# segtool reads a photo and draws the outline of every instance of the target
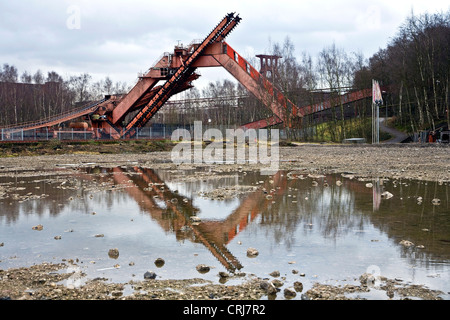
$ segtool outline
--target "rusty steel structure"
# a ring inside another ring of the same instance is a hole
[[[304,116],[326,110],[344,103],[348,103],[371,97],[372,93],[371,89],[348,93],[336,99],[322,102],[314,105],[299,107],[285,97],[281,91],[270,80],[275,76],[277,61],[282,57],[259,55],[261,62],[261,68],[259,72],[224,40],[240,22],[241,18],[234,13],[228,13],[203,41],[195,41],[185,47],[180,45],[175,46],[173,53],[166,53],[145,73],[141,75],[133,88],[126,95],[107,96],[101,100],[64,114],[32,123],[14,126],[14,129],[26,130],[53,126],[64,122],[73,121],[81,116],[87,116],[90,120],[92,132],[99,136],[103,133],[115,139],[132,138],[138,129],[144,127],[172,96],[193,87],[192,82],[201,76],[196,72],[197,68],[210,67],[223,67],[252,94],[274,113],[270,118],[247,124],[242,124],[242,129],[256,129],[281,124],[288,128],[300,122]],[[156,84],[164,81],[160,86]]]

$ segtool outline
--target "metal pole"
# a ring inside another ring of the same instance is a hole
[[[381,143],[380,142],[380,108],[377,104],[376,109],[377,107],[377,144]]]

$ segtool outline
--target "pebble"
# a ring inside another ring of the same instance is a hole
[[[158,268],[160,268],[164,266],[165,262],[165,260],[161,258],[157,258],[154,263]]]
[[[247,251],[247,256],[250,257],[256,257],[259,253],[257,249],[253,248],[248,248]]]
[[[191,222],[194,223],[200,223],[201,221],[201,219],[199,217],[195,216],[191,216],[190,219]]]
[[[393,197],[393,194],[387,191],[386,191],[381,194],[381,198],[385,199],[389,199]]]
[[[260,288],[264,290],[268,295],[272,295],[277,293],[277,289],[276,288],[273,284],[273,283],[266,281],[262,281],[260,284]]]
[[[108,252],[108,256],[113,259],[117,259],[119,256],[119,250],[116,248],[112,249],[111,248]]]
[[[144,273],[144,279],[155,279],[157,275],[155,274],[157,273],[150,271],[148,271]]]
[[[432,204],[435,205],[440,205],[441,201],[440,199],[436,198],[435,197],[432,201]]]
[[[34,230],[40,231],[43,230],[43,226],[40,224],[31,228]]]
[[[414,243],[410,241],[406,240],[402,240],[398,243],[406,247],[409,247],[414,246]]]
[[[269,275],[273,277],[279,277],[280,276],[280,272],[277,270],[272,272],[269,274]]]
[[[303,284],[301,282],[297,281],[295,282],[294,283],[294,288],[296,292],[302,292],[303,290]]]
[[[283,286],[284,284],[281,280],[277,279],[274,279],[270,282],[277,288],[279,288]]]
[[[196,266],[196,270],[200,273],[206,273],[210,271],[210,267],[204,264],[200,264]]]
[[[284,290],[284,294],[285,298],[290,299],[295,297],[296,296],[296,292],[294,288],[290,287],[289,288],[285,288]]]

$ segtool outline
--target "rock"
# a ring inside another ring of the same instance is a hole
[[[62,238],[60,237],[62,236],[58,235],[54,237],[55,240],[59,240]]]
[[[31,228],[34,230],[40,231],[43,230],[43,226],[40,224]]]
[[[93,237],[104,237],[104,234],[97,234]]]
[[[280,276],[280,272],[276,270],[276,271],[271,272],[269,275],[273,277],[279,277]]]
[[[391,289],[390,289],[386,291],[386,295],[391,299],[394,298],[395,295],[393,290]]]
[[[161,258],[157,258],[154,263],[158,268],[160,268],[164,266],[165,262],[165,260]]]
[[[113,259],[117,259],[119,256],[119,250],[116,248],[112,248],[114,249],[110,249],[108,252],[108,256]]]
[[[387,191],[386,191],[382,193],[381,196],[382,199],[389,199],[393,197],[393,194]]]
[[[436,198],[435,197],[432,201],[432,204],[435,205],[440,205],[441,201],[440,199]]]
[[[204,264],[200,264],[196,266],[196,270],[200,273],[206,273],[210,271],[210,267]]]
[[[274,279],[270,282],[277,288],[279,288],[283,286],[284,284],[281,280],[277,279]]]
[[[262,281],[260,284],[260,288],[264,290],[268,295],[272,295],[277,293],[277,290],[275,286],[270,282],[266,281]]]
[[[290,299],[295,297],[296,296],[296,292],[294,288],[290,287],[285,289],[284,290],[284,294],[285,298]]]
[[[297,281],[295,282],[294,283],[294,288],[296,292],[302,292],[303,290],[303,284],[301,282]]]
[[[413,245],[415,244],[410,241],[406,240],[402,240],[398,243],[406,247],[408,247],[415,246]]]
[[[248,248],[247,251],[247,256],[250,257],[256,257],[259,253],[257,249],[253,248]]]
[[[230,277],[230,274],[226,272],[221,271],[220,273],[219,271],[219,276],[222,278],[226,278]]]
[[[365,273],[361,275],[359,279],[362,286],[370,286],[374,285],[375,281],[376,280],[374,275],[370,273]]]
[[[152,271],[148,271],[144,273],[144,279],[148,279],[147,280],[151,279],[155,279],[157,275],[156,274],[156,273]]]
[[[191,222],[194,223],[200,223],[201,221],[201,219],[199,217],[195,216],[191,216],[190,219]]]
[[[123,295],[123,292],[118,290],[111,292],[111,295],[114,297],[119,297]]]

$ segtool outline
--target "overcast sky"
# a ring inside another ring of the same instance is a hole
[[[269,41],[282,43],[288,35],[294,44],[298,56],[303,50],[314,56],[325,47],[333,43],[349,52],[362,52],[367,59],[381,48],[385,47],[413,9],[414,14],[444,12],[450,9],[449,0],[396,0],[367,1],[355,0],[336,1],[326,0],[304,1],[271,0],[243,0],[209,1],[197,0],[171,1],[133,0],[129,1],[109,0],[86,1],[82,0],[7,1],[0,0],[0,64],[6,63],[14,65],[19,69],[19,74],[26,70],[32,73],[39,69],[45,73],[54,70],[64,77],[90,72],[95,81],[108,76],[114,81],[124,81],[130,85],[135,83],[138,73],[146,71],[165,52],[171,51],[176,43],[188,44],[194,39],[203,39],[228,12],[237,12],[243,19],[226,41],[245,58],[269,51]],[[201,69],[202,79],[197,81],[200,86],[207,82],[229,77],[226,70]]]

